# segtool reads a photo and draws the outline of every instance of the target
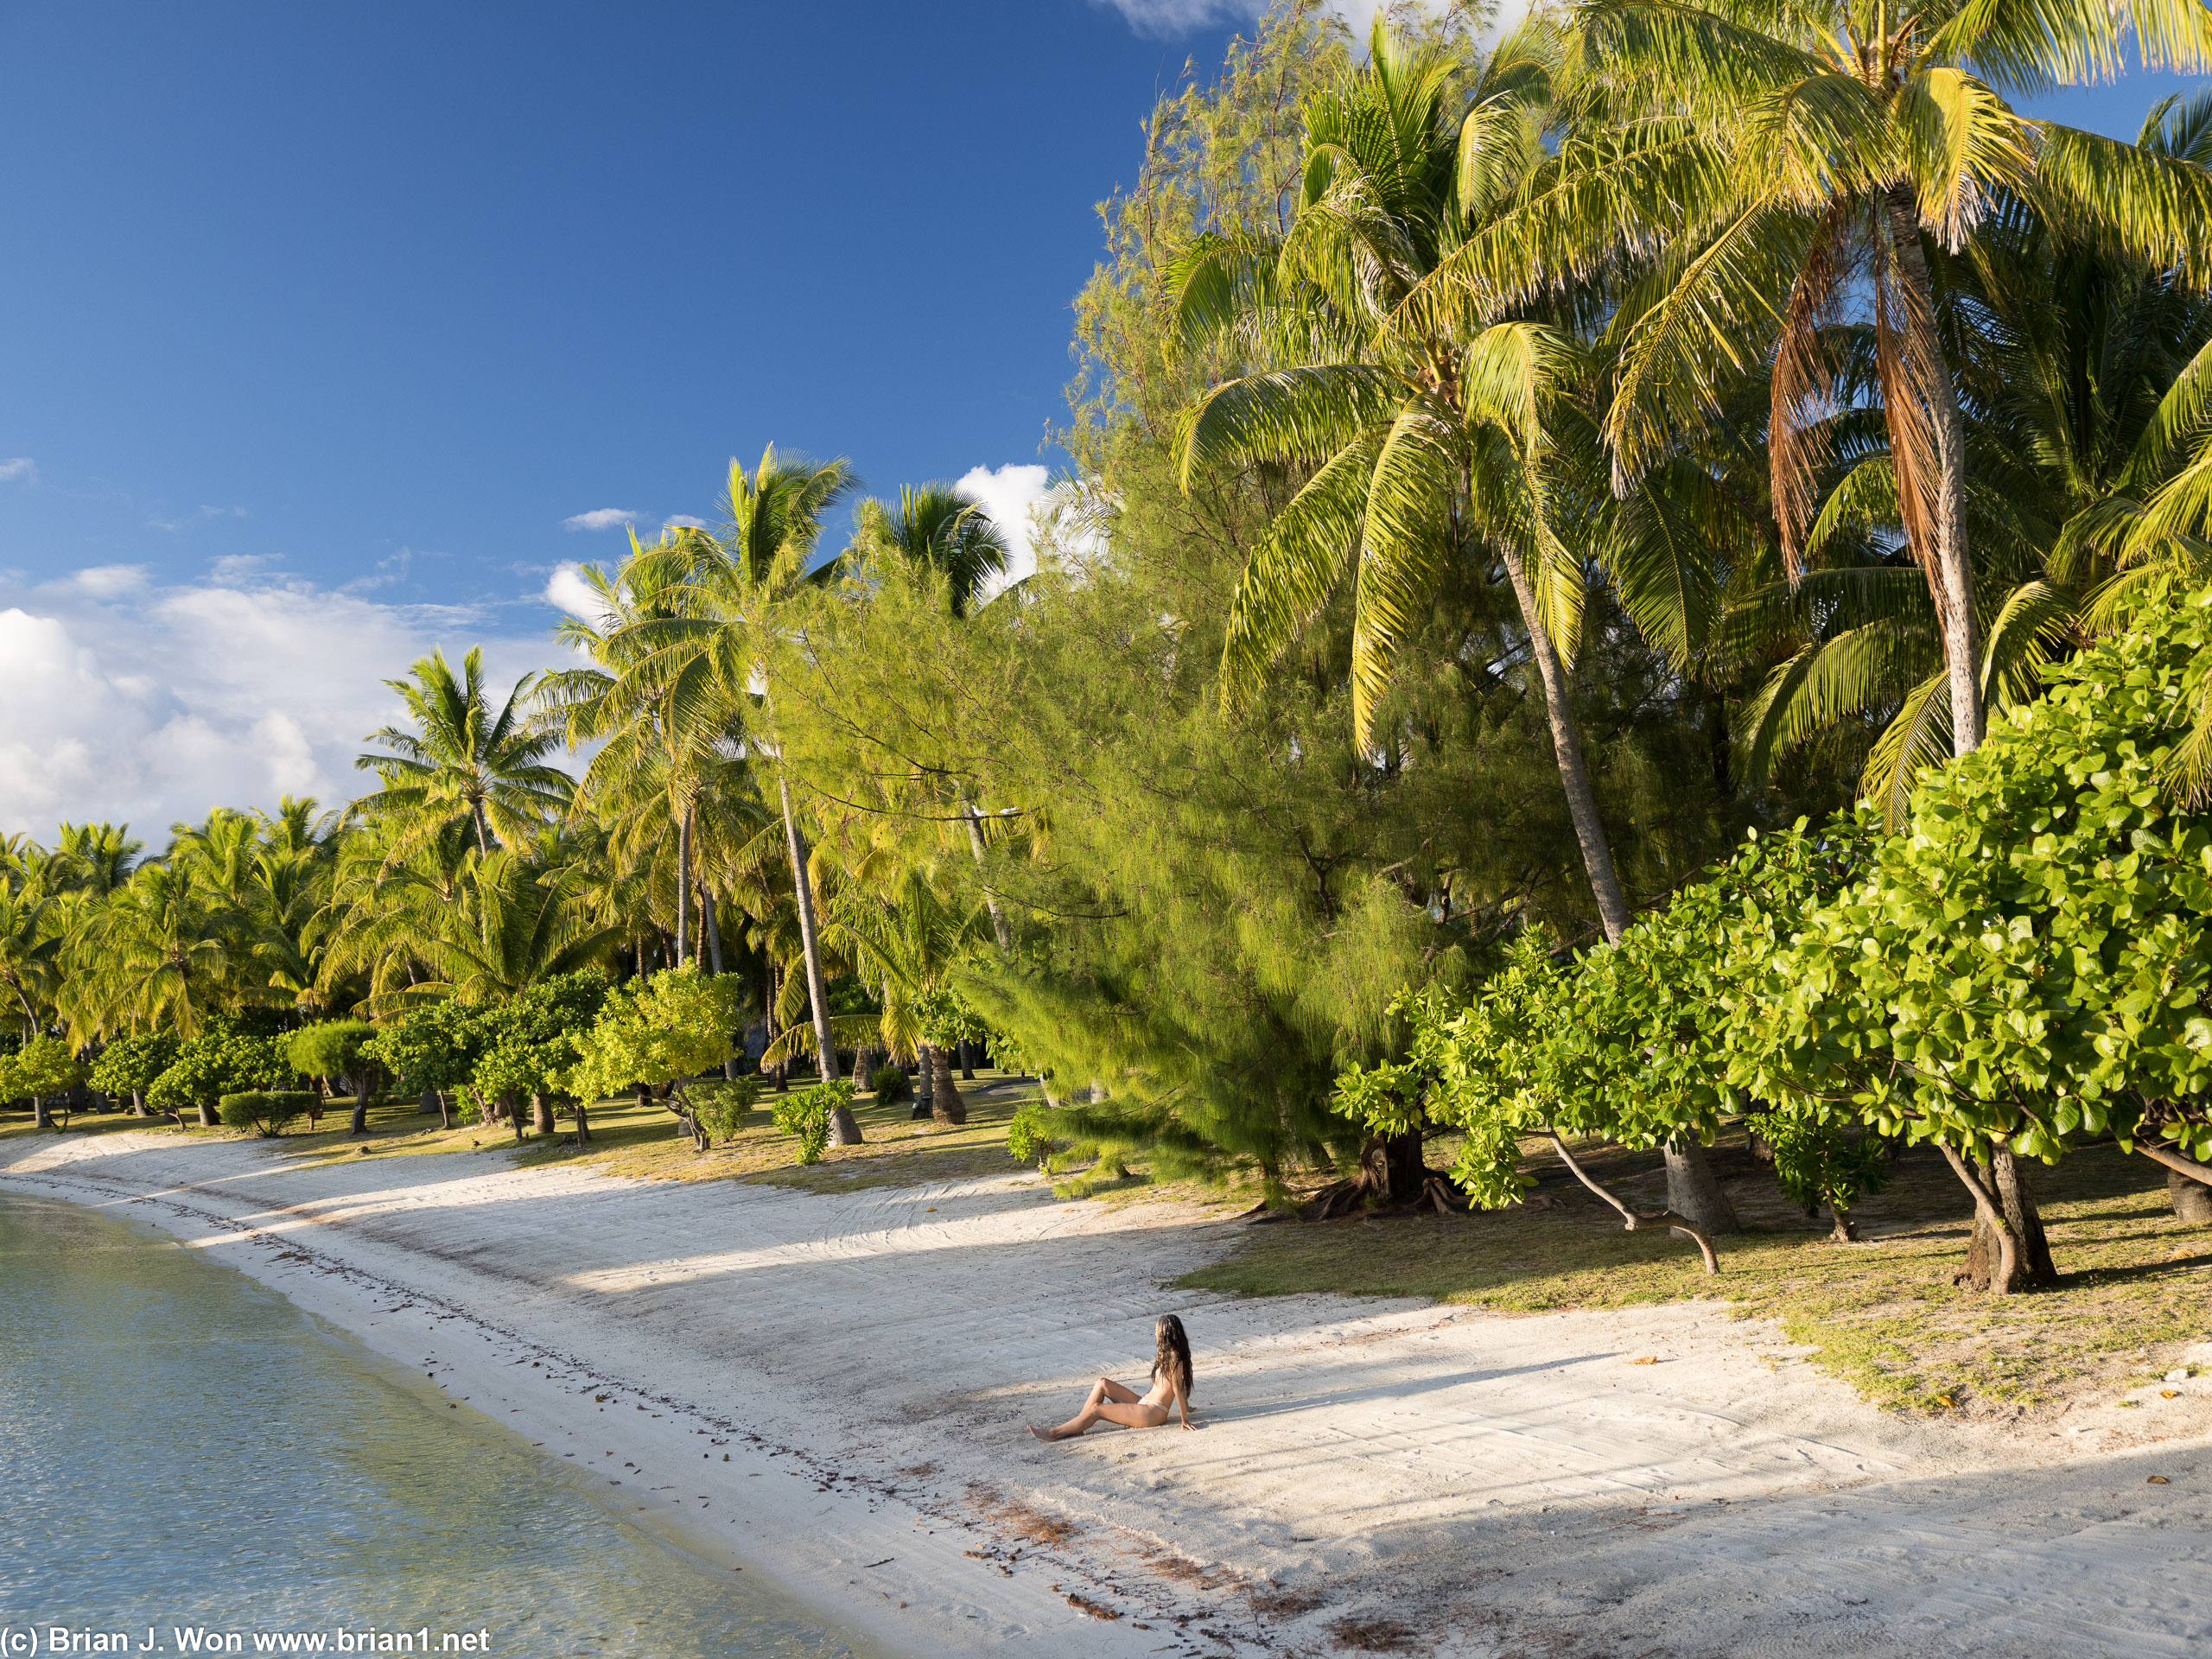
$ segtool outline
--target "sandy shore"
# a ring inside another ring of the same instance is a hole
[[[1328,1653],[1382,1619],[1437,1655],[2192,1655],[2212,1648],[2212,1376],[2133,1411],[2101,1407],[2018,1432],[1928,1425],[1884,1415],[1791,1357],[1773,1329],[1705,1306],[1527,1317],[1326,1296],[1242,1301],[1165,1287],[1233,1246],[1235,1228],[1166,1204],[1059,1204],[1032,1175],[830,1196],[721,1183],[637,1183],[571,1170],[513,1170],[500,1151],[287,1166],[256,1144],[118,1134],[10,1142],[0,1184],[139,1218],[232,1264],[606,1483],[608,1503],[721,1566],[763,1573],[861,1643],[890,1653]],[[1021,1424],[1065,1415],[1099,1373],[1142,1384],[1155,1313],[1181,1312],[1196,1347],[1202,1431],[1103,1432],[1056,1446],[1032,1442]]]

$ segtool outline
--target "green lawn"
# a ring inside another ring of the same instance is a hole
[[[1815,1348],[1815,1361],[1885,1406],[1995,1416],[2115,1391],[2162,1375],[2179,1345],[2212,1337],[2212,1230],[2174,1220],[2158,1167],[2107,1146],[2083,1151],[2033,1178],[2063,1282],[2053,1292],[1998,1300],[1952,1287],[1967,1246],[1971,1205],[1939,1154],[1923,1147],[1905,1155],[1887,1190],[1858,1212],[1866,1244],[1842,1247],[1782,1198],[1770,1176],[1752,1165],[1738,1135],[1715,1150],[1748,1231],[1721,1242],[1722,1276],[1707,1277],[1693,1245],[1662,1232],[1627,1232],[1592,1196],[1554,1175],[1559,1164],[1531,1147],[1529,1166],[1546,1179],[1529,1207],[1442,1217],[1255,1227],[1231,1260],[1183,1279],[1185,1287],[1269,1295],[1314,1291],[1416,1296],[1515,1310],[1617,1306],[1717,1295],[1745,1319],[1777,1318],[1789,1340]],[[1621,1190],[1651,1204],[1664,1198],[1656,1156],[1615,1154],[1599,1163]]]

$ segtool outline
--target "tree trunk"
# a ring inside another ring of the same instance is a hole
[[[864,1090],[872,1089],[877,1050],[875,1045],[868,1044],[861,1046],[855,1052],[854,1065],[854,1080],[857,1088]]]
[[[1608,943],[1617,943],[1630,918],[1595,800],[1562,667],[1539,615],[1534,590],[1518,555],[1510,550],[1501,550],[1540,674],[1555,756],[1581,855]]]
[[[1426,1189],[1427,1172],[1422,1155],[1423,1135],[1418,1129],[1394,1136],[1371,1135],[1363,1147],[1360,1158],[1360,1179],[1370,1198],[1396,1206],[1417,1202]]]
[[[591,1140],[588,1121],[587,1103],[581,1096],[575,1098],[574,1110],[578,1145],[588,1144]]]
[[[1966,1265],[1953,1282],[1980,1291],[2005,1294],[2053,1286],[2058,1277],[2026,1173],[2010,1150],[1999,1144],[1989,1163],[1977,1162],[1970,1172],[1960,1155],[1945,1147],[1945,1154],[1976,1202],[1976,1218]]]
[[[2212,1188],[2170,1168],[2165,1173],[2170,1201],[2176,1218],[2186,1224],[2212,1224]]]
[[[43,1096],[35,1094],[30,1096],[33,1127],[36,1128],[49,1128],[53,1127],[51,1114]]]
[[[690,890],[690,849],[692,830],[692,814],[688,806],[678,825],[678,867],[677,876],[675,941],[675,966],[681,967],[686,959]]]
[[[808,990],[816,1035],[818,1076],[823,1084],[838,1080],[838,1070],[804,846],[793,814],[787,781],[779,775],[779,783],[808,979]],[[859,1144],[864,1140],[849,1110],[842,1107],[831,1114],[830,1144],[839,1146]]]
[[[367,1132],[366,1120],[370,1095],[365,1078],[357,1076],[353,1080],[355,1084],[354,1101],[349,1125],[349,1136],[365,1135]]]
[[[433,1096],[435,1109],[440,1113],[442,1129],[450,1130],[454,1126],[451,1110],[452,1096],[449,1090],[435,1090]]]
[[[959,1042],[957,1046],[960,1065],[960,1074],[963,1080],[970,1081],[976,1080],[973,1067],[973,1043],[963,1038]]]
[[[1857,1225],[1847,1207],[1834,1200],[1831,1195],[1829,1201],[1832,1220],[1831,1240],[1838,1243],[1854,1243],[1859,1242]]]
[[[216,1112],[214,1103],[204,1100],[197,1103],[198,1123],[200,1128],[218,1128],[219,1121]]]
[[[1692,1220],[1708,1237],[1741,1233],[1740,1222],[1713,1174],[1703,1146],[1692,1135],[1678,1135],[1664,1147],[1669,1209]]]
[[[1936,448],[1936,560],[1928,575],[1942,620],[1955,754],[1972,753],[1983,739],[1983,716],[1980,689],[1981,644],[1974,603],[1972,563],[1965,518],[1965,445],[1962,418],[1947,363],[1923,364],[1919,391],[1925,398]],[[1918,203],[1910,184],[1892,188],[1886,200],[1889,231],[1902,279],[1912,303],[1921,308],[1931,340],[1934,337],[1935,296],[1920,235]]]
[[[915,1102],[910,1116],[918,1119],[932,1116],[933,1086],[935,1071],[931,1047],[926,1044],[920,1044],[918,1050],[918,1063],[915,1078]]]
[[[940,1124],[960,1125],[967,1122],[967,1109],[954,1081],[950,1052],[944,1046],[933,1046],[929,1051],[932,1071],[931,1103],[932,1118]]]
[[[533,1093],[531,1097],[533,1132],[543,1135],[552,1135],[556,1130],[551,1098],[543,1093]]]
[[[134,1089],[131,1092],[132,1116],[143,1119],[148,1114],[143,1091]]]
[[[1013,947],[1010,928],[995,893],[986,885],[984,897],[998,950],[1002,957],[1011,955]],[[962,800],[961,810],[967,830],[973,858],[979,870],[985,866],[985,846],[977,814],[973,805]]]
[[[517,1144],[522,1144],[525,1139],[521,1115],[516,1097],[511,1093],[502,1093],[498,1097],[498,1109],[510,1125]]]

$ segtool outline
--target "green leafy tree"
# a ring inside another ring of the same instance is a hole
[[[606,980],[589,971],[559,976],[533,986],[507,1004],[478,1015],[476,1025],[479,1045],[471,1082],[480,1097],[501,1103],[520,1139],[521,1127],[516,1103],[527,1099],[531,1108],[533,1130],[543,1135],[555,1131],[554,1107],[580,1057],[580,1043],[592,1027],[608,995]],[[589,1141],[588,1103],[581,1099],[574,1106],[580,1144]]]
[[[84,1079],[86,1072],[64,1039],[48,1034],[32,1037],[12,1054],[0,1059],[0,1098],[29,1098],[35,1128],[54,1128],[50,1108],[56,1097],[64,1097]]]
[[[319,1078],[349,1080],[354,1101],[348,1133],[356,1136],[367,1133],[366,1116],[374,1087],[375,1057],[366,1051],[377,1033],[375,1026],[361,1020],[326,1021],[302,1028],[290,1038],[286,1053],[294,1071]]]
[[[289,1062],[284,1039],[217,1028],[181,1043],[175,1060],[156,1078],[147,1095],[152,1103],[180,1113],[187,1106],[197,1108],[200,1127],[217,1126],[216,1109],[223,1095],[286,1088],[296,1076]]]
[[[1507,297],[1555,289],[1561,274],[1631,255],[1640,278],[1608,328],[1618,364],[1605,430],[1624,478],[1637,478],[1681,431],[1715,417],[1723,391],[1750,364],[1772,361],[1769,456],[1783,554],[1796,569],[1834,397],[1821,332],[1849,310],[1872,331],[1898,505],[1941,623],[1955,751],[1969,753],[1982,738],[1981,630],[1967,523],[1968,450],[1959,390],[1942,340],[1940,291],[1930,254],[1959,253],[1988,221],[2029,211],[2202,280],[2212,176],[2190,163],[2012,111],[2004,98],[2112,76],[2131,35],[2145,63],[2195,71],[2212,65],[2212,22],[2197,0],[2065,10],[1946,3],[1899,15],[1883,6],[1674,3],[1674,0],[1604,0],[1579,9],[1587,124],[1598,137],[1554,187],[1519,205],[1453,257],[1442,286]]]
[[[963,617],[982,602],[984,588],[1007,570],[1011,550],[1005,534],[976,501],[950,486],[903,486],[896,506],[873,499],[863,503],[857,515],[856,550],[867,556],[893,556],[942,579],[946,603],[955,617]]]
[[[144,1116],[147,1095],[156,1077],[176,1060],[179,1046],[177,1039],[167,1033],[132,1033],[105,1042],[92,1065],[88,1079],[92,1088],[111,1095],[130,1098],[135,1116]]]
[[[733,1037],[748,1002],[746,988],[736,976],[704,975],[689,964],[620,986],[607,995],[589,1030],[578,1041],[579,1058],[568,1079],[567,1089],[582,1103],[603,1098],[635,1084],[674,1084],[679,1116],[696,1143],[702,1139],[688,1086],[710,1070],[718,1070],[734,1052]]]
[[[362,1056],[388,1071],[404,1090],[412,1093],[435,1092],[443,1128],[452,1128],[452,1095],[472,1079],[483,1034],[475,1013],[459,1003],[448,1001],[414,1006],[385,1021],[362,1046]]]
[[[2054,1161],[2081,1138],[2106,1133],[2194,1180],[2212,1179],[2212,1119],[2202,1107],[2212,1074],[2212,821],[2177,804],[2158,787],[2159,772],[2185,729],[2183,688],[2212,643],[2212,590],[2183,595],[2168,584],[2139,628],[2051,670],[2052,692],[2011,717],[1980,753],[1927,779],[1915,796],[1910,831],[1886,842],[1868,879],[1802,918],[1794,936],[1766,952],[1746,951],[1730,1013],[1747,1031],[1738,1073],[1747,1087],[1777,1101],[1794,1096],[1942,1148],[1977,1205],[1969,1281],[2003,1294],[2051,1282],[2056,1277],[2022,1160]]]
[[[799,1090],[778,1099],[772,1106],[773,1124],[781,1132],[798,1138],[797,1162],[803,1166],[818,1163],[829,1141],[830,1119],[840,1109],[849,1110],[855,1088],[849,1080],[840,1080]]]

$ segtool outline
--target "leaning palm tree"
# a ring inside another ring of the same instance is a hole
[[[688,747],[700,732],[742,741],[752,753],[774,753],[772,690],[766,677],[787,602],[795,592],[834,575],[837,563],[815,564],[824,517],[859,484],[848,461],[817,463],[778,454],[771,445],[753,473],[732,461],[721,531],[686,531],[639,555],[640,583],[658,594],[682,594],[678,613],[638,621],[615,635],[622,648],[638,647],[632,674],[640,697],[655,701],[675,744]],[[828,1082],[839,1075],[815,903],[808,874],[808,852],[787,777],[779,767],[778,792],[804,950],[820,1075]],[[841,1110],[832,1134],[840,1145],[859,1139],[857,1123]]]
[[[1702,4],[1700,0],[1592,0],[1580,7],[1580,135],[1557,177],[1451,256],[1433,289],[1517,304],[1618,262],[1630,268],[1607,335],[1618,367],[1605,431],[1623,483],[1670,452],[1681,433],[1716,419],[1726,387],[1747,371],[1772,364],[1768,442],[1774,510],[1789,575],[1799,574],[1839,396],[1822,335],[1848,314],[1869,328],[1899,512],[1913,560],[1924,574],[1940,631],[1955,753],[1975,748],[1983,735],[1982,630],[1970,543],[1968,425],[1943,342],[1936,255],[1961,253],[1991,217],[2022,204],[2046,220],[2205,279],[2212,177],[2190,162],[2016,114],[2003,98],[2111,75],[2131,32],[2143,61],[2191,71],[2212,67],[2212,16],[2198,0],[2138,0],[2060,8],[1946,0],[1910,10],[1873,0]]]
[[[488,702],[480,648],[470,648],[457,677],[441,649],[415,663],[410,679],[385,682],[406,703],[414,729],[387,726],[368,735],[390,753],[358,756],[356,768],[377,773],[384,786],[362,804],[372,812],[400,815],[426,835],[449,819],[464,816],[474,824],[480,853],[491,854],[496,843],[527,840],[537,823],[566,807],[574,782],[563,770],[543,763],[557,741],[551,734],[531,727],[524,709],[537,676],[522,676],[496,714]]]
[[[1584,573],[1558,531],[1564,458],[1557,442],[1573,361],[1567,336],[1541,323],[1449,302],[1431,279],[1547,162],[1541,133],[1556,49],[1548,24],[1533,22],[1497,47],[1459,97],[1455,63],[1429,48],[1408,49],[1378,13],[1365,67],[1306,105],[1303,194],[1287,235],[1204,238],[1177,271],[1185,338],[1226,342],[1256,369],[1211,388],[1188,411],[1180,461],[1185,490],[1204,469],[1274,464],[1313,469],[1252,554],[1231,603],[1222,666],[1224,701],[1241,702],[1348,577],[1354,585],[1351,676],[1355,727],[1364,741],[1402,645],[1427,623],[1439,587],[1454,565],[1501,563],[1512,587],[1541,686],[1567,801],[1605,937],[1618,939],[1630,916],[1592,788],[1566,676],[1578,639]]]
[[[1967,435],[1967,533],[1976,551],[1976,603],[1983,645],[1977,683],[1986,707],[1999,709],[2041,695],[2040,664],[2097,629],[2128,590],[2160,569],[2201,569],[2189,537],[2142,537],[2157,520],[2145,499],[2170,500],[2185,459],[2171,435],[2188,429],[2212,372],[2212,300],[2171,268],[2156,268],[2101,243],[2081,241],[2018,207],[1937,266]],[[1940,616],[1911,557],[1885,422],[1877,410],[1850,404],[1830,418],[1827,448],[1840,457],[1805,542],[1805,572],[1794,585],[1777,579],[1738,597],[1728,626],[1741,645],[1795,637],[1738,721],[1746,784],[1761,786],[1773,757],[1851,728],[1870,737],[1859,790],[1901,823],[1916,777],[1954,752],[1949,686]],[[2201,165],[2212,156],[2212,94],[2162,101],[2142,126],[2139,149]],[[1833,350],[1849,379],[1872,381],[1867,331],[1843,328]]]

